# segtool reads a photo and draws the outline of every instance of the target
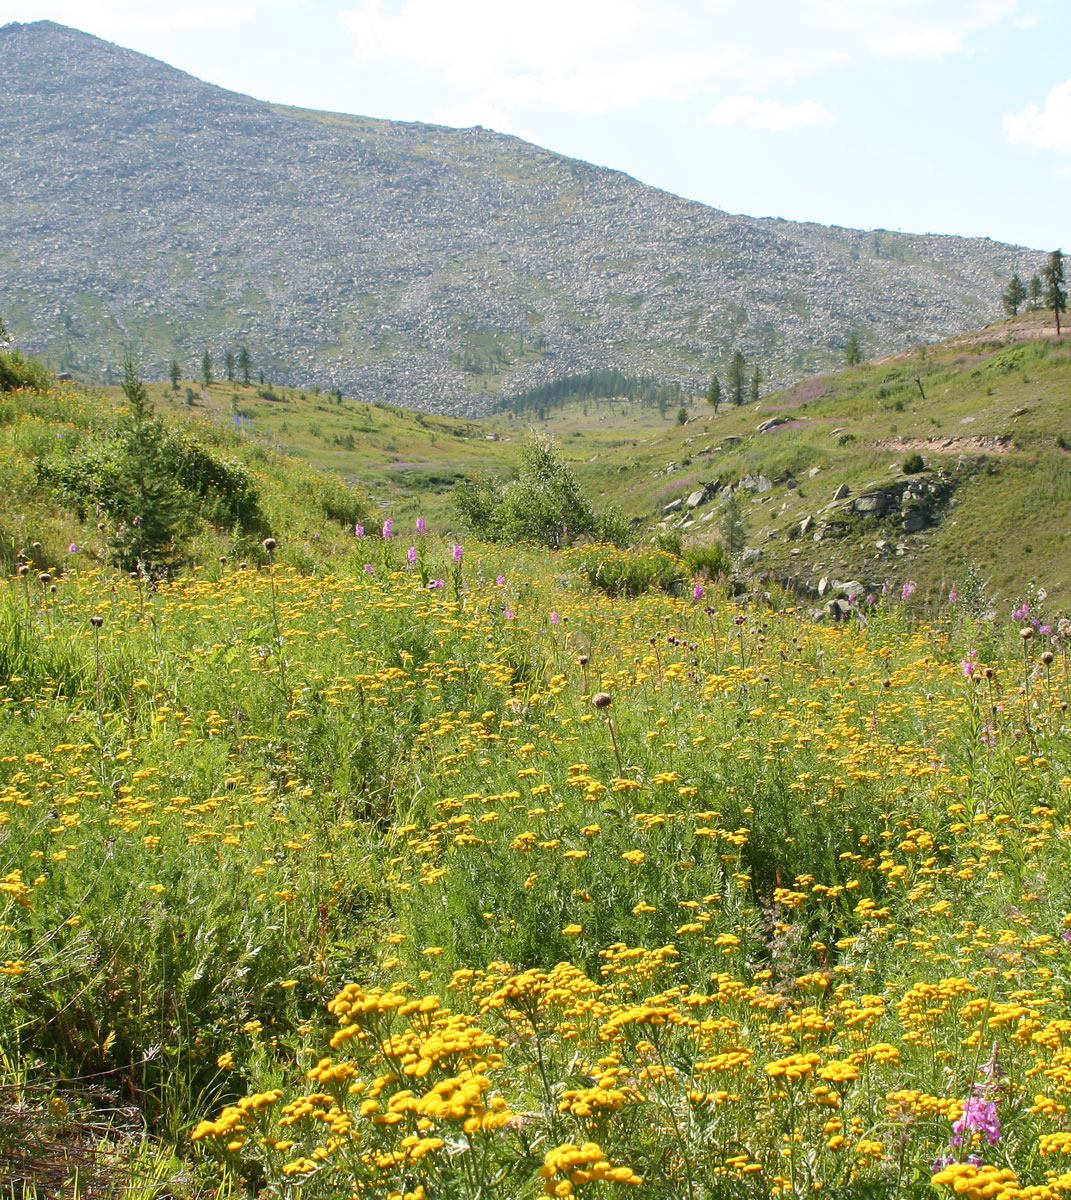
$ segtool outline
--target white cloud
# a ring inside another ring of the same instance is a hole
[[[1043,106],[1031,105],[1019,112],[1004,114],[1003,126],[1007,140],[1011,145],[1034,151],[1054,151],[1058,153],[1071,155],[1071,79],[1053,87],[1046,98]]]
[[[753,96],[737,95],[728,97],[718,103],[709,116],[709,122],[721,125],[741,125],[748,130],[779,132],[793,130],[834,120],[836,116],[820,101],[803,101],[788,105],[775,99],[761,99]]]
[[[502,109],[538,105],[586,114],[607,113],[647,101],[759,93],[788,86],[831,67],[878,57],[933,59],[970,50],[970,36],[1017,14],[1019,0],[883,0],[880,5],[851,0],[768,0],[765,5],[743,5],[737,0],[543,0],[538,7],[506,5],[496,0],[361,0],[339,14],[360,58],[416,66],[471,100]]]

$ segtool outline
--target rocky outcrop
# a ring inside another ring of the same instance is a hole
[[[867,352],[887,351],[982,324],[999,315],[999,278],[1038,271],[1043,256],[983,239],[902,235],[733,216],[646,186],[635,180],[481,128],[461,130],[283,109],[210,86],[154,60],[47,21],[0,28],[0,149],[6,186],[0,192],[0,296],[22,346],[81,378],[98,379],[133,345],[148,374],[163,377],[172,354],[193,374],[207,346],[220,361],[225,348],[245,345],[271,380],[342,388],[348,395],[449,412],[486,412],[493,398],[596,367],[614,366],[705,393],[711,370],[740,348],[772,387],[824,363],[838,363],[848,330],[859,330]]]

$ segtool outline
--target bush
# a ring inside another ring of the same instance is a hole
[[[730,557],[726,546],[718,541],[702,545],[693,545],[683,551],[682,557],[690,572],[712,579],[718,576],[727,574],[731,567]]]
[[[904,474],[916,474],[925,470],[925,462],[921,455],[917,452],[913,452],[903,460],[902,467]]]
[[[0,392],[26,388],[44,390],[54,385],[55,381],[50,372],[38,361],[24,358],[20,352],[16,351],[0,352]]]
[[[636,596],[655,588],[667,591],[676,591],[680,586],[686,573],[684,565],[680,559],[661,550],[646,548],[620,549],[606,544],[574,548],[566,553],[566,565],[590,585],[612,596]]]
[[[555,445],[549,438],[537,437],[525,445],[517,477],[505,484],[477,472],[454,487],[453,500],[458,515],[475,535],[485,540],[559,548],[582,536],[588,535],[622,544],[628,540],[628,522],[612,508],[600,516],[582,493],[574,475]]]

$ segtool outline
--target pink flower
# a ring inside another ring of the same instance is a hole
[[[423,534],[427,532],[427,526],[425,518],[421,516],[416,519],[416,532],[419,534]]]
[[[374,568],[372,564],[366,563],[363,569],[366,574],[374,574]]]
[[[505,576],[503,574],[499,574],[496,578],[496,585],[500,586],[504,586],[506,582]]]
[[[77,553],[78,547],[76,543],[72,542],[68,547],[68,553],[73,554]]]
[[[461,545],[455,544],[452,551],[453,563],[460,563],[463,556],[463,549]]]
[[[394,523],[393,518],[389,518],[383,523],[382,530],[382,539],[390,539],[393,535],[393,527]]]
[[[693,588],[692,596],[694,600],[700,600],[704,595],[704,590],[701,584],[696,583]]]
[[[363,537],[365,534],[365,530],[363,525],[358,522],[355,524],[354,531],[354,537]]]
[[[443,579],[434,579],[429,582],[428,587],[431,588],[443,588],[445,584]]]
[[[558,625],[560,622],[560,616],[556,609],[551,611],[550,618],[550,623],[553,625]]]
[[[416,546],[408,548],[407,553],[407,561],[410,566],[414,565],[417,561],[418,557],[418,552]]]

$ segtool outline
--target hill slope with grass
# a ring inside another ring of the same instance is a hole
[[[699,392],[739,348],[767,379],[781,384],[837,362],[852,331],[871,355],[979,325],[999,314],[1000,290],[1014,271],[1028,277],[1042,266],[1041,254],[987,240],[855,230],[731,215],[646,186],[634,179],[480,128],[462,130],[284,108],[212,87],[159,62],[48,21],[0,29],[0,151],[9,185],[0,199],[0,283],[6,316],[29,348],[57,368],[98,383],[132,347],[160,379],[175,356],[191,374],[208,348],[221,375],[224,353],[245,347],[270,381],[305,384],[426,410],[472,414],[489,411],[494,399],[579,372],[614,367]]]
[[[411,523],[419,515],[461,533],[451,502],[451,489],[475,471],[506,479],[518,469],[524,444],[533,433],[551,435],[590,499],[600,508],[612,504],[633,521],[636,540],[663,537],[699,546],[722,539],[727,496],[735,494],[744,535],[737,566],[750,576],[769,576],[815,599],[824,578],[822,602],[845,595],[834,583],[861,583],[864,595],[913,581],[927,597],[943,595],[975,575],[1002,599],[1014,596],[1031,580],[1062,598],[1071,595],[1071,339],[1055,339],[1048,314],[1035,312],[939,343],[806,380],[738,408],[688,398],[682,410],[618,399],[579,399],[548,410],[466,421],[336,397],[310,389],[149,385],[157,404],[178,418],[234,430],[244,442],[280,449],[340,475],[368,495],[372,512]]]

